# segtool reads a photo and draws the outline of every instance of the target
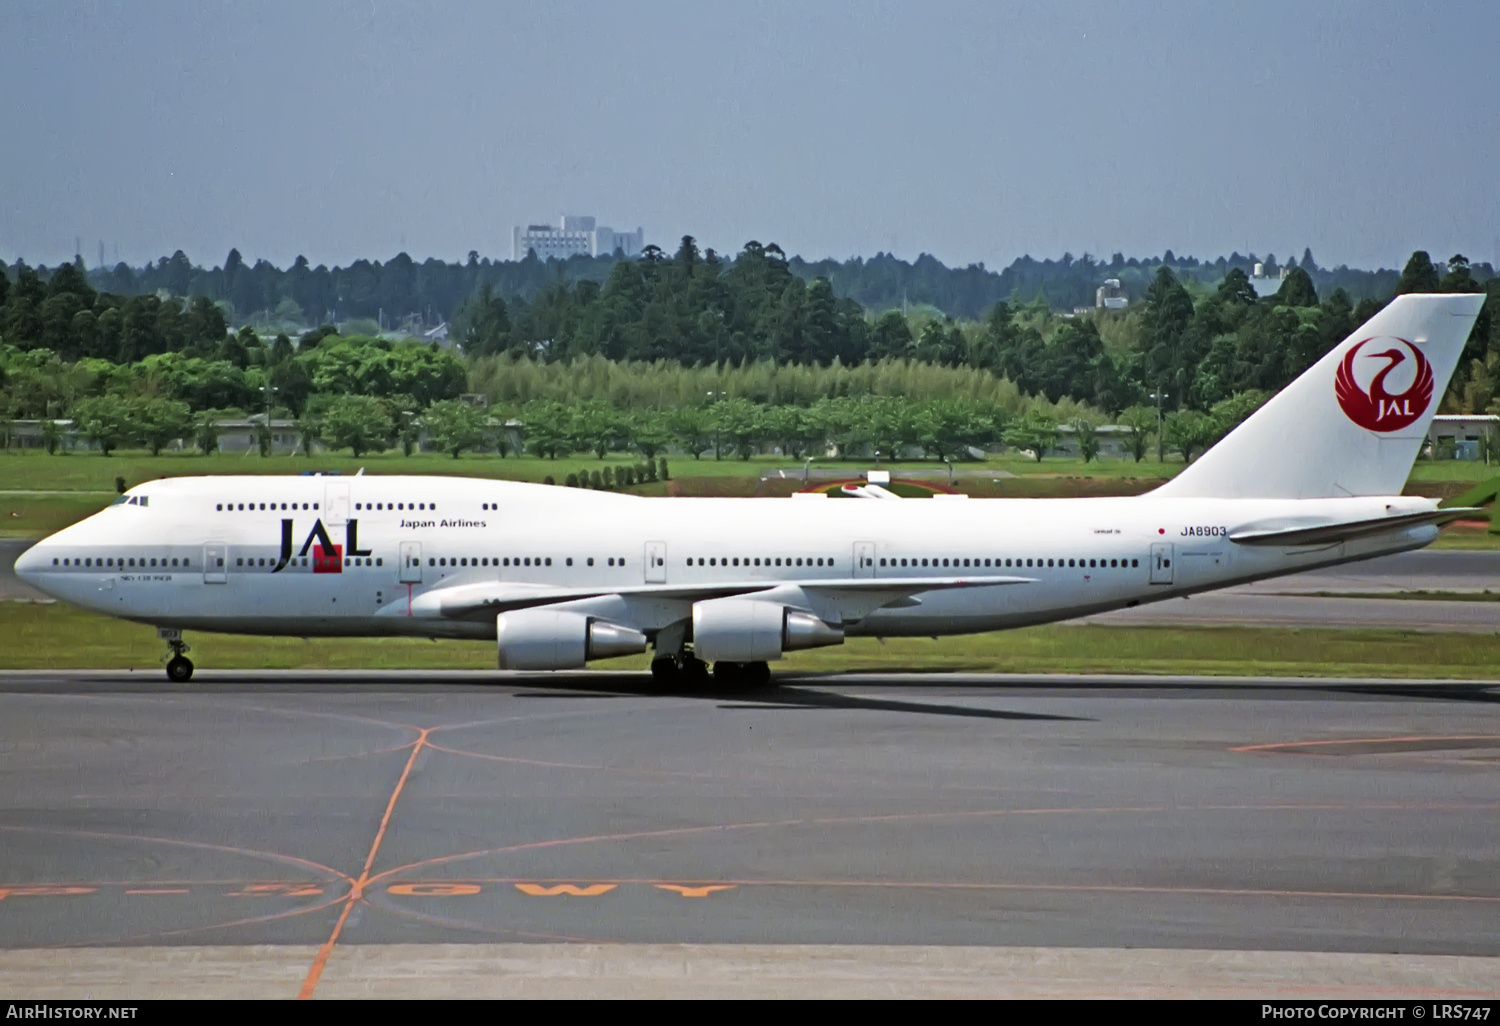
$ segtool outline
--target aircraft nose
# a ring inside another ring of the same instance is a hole
[[[14,572],[17,577],[29,584],[36,585],[43,567],[46,563],[45,550],[46,546],[45,542],[41,542],[24,551],[16,560],[14,564]]]

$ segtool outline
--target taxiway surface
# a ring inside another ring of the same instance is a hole
[[[741,960],[726,979],[833,958],[845,980],[890,981],[927,959],[929,983],[951,970],[987,994],[1006,978],[1071,985],[1037,967],[1093,958],[1114,968],[1162,958],[1143,978],[1210,980],[1181,959],[1222,967],[1251,959],[1252,977],[1211,993],[1326,993],[1353,963],[1308,979],[1316,960],[1264,953],[1323,952],[1350,959],[1415,958],[1356,979],[1347,995],[1395,978],[1423,993],[1500,993],[1500,689],[1496,684],[941,676],[787,680],[761,692],[653,694],[644,674],[202,673],[187,687],[128,673],[7,673],[0,684],[0,993],[29,996],[157,985],[153,993],[230,993],[241,984],[280,994],[416,993],[457,966],[516,964],[555,950],[678,967],[696,957]],[[972,962],[979,950],[1027,963],[1010,978]],[[620,979],[655,979],[637,965]],[[1129,991],[1123,977],[1100,993]]]

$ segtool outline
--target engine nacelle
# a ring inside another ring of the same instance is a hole
[[[706,662],[753,662],[777,660],[787,651],[842,644],[844,637],[841,629],[829,625],[814,615],[770,602],[739,598],[725,598],[694,603],[693,612],[693,634],[694,656]]]
[[[595,619],[580,613],[547,609],[533,609],[503,613],[496,618],[498,666],[504,670],[552,670],[581,668],[590,660],[645,652],[648,640],[644,634],[631,628]]]

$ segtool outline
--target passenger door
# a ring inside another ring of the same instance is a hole
[[[872,578],[876,577],[875,564],[875,543],[866,541],[854,542],[854,578]]]
[[[422,583],[422,560],[421,543],[417,541],[404,541],[399,544],[399,555],[400,563],[398,580],[402,583]]]
[[[1153,585],[1163,584],[1168,585],[1173,584],[1173,559],[1174,547],[1172,543],[1154,543],[1151,547],[1151,557],[1149,583]]]
[[[325,492],[325,504],[323,519],[325,526],[342,526],[348,521],[350,506],[350,486],[348,482],[336,482],[327,484]]]
[[[667,583],[667,544],[662,541],[648,541],[645,545],[645,559],[644,582],[648,584]]]
[[[205,584],[223,584],[227,582],[227,569],[228,547],[225,543],[215,542],[209,542],[204,545],[203,556],[203,580]]]

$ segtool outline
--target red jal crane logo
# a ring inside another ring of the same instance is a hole
[[[1427,410],[1434,393],[1434,376],[1428,361],[1418,349],[1404,339],[1386,337],[1366,339],[1351,347],[1341,362],[1335,378],[1335,392],[1342,409],[1353,422],[1369,430],[1384,433],[1396,431],[1411,425]],[[1410,377],[1404,392],[1391,392],[1387,381],[1399,368],[1401,372],[1391,386]],[[1368,385],[1361,387],[1360,379],[1368,380]]]

